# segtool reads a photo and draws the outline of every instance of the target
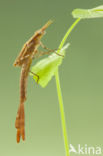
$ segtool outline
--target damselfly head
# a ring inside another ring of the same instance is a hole
[[[43,31],[45,31],[49,26],[50,25],[54,22],[51,20],[50,20],[40,29]]]
[[[53,23],[52,19],[51,21],[50,19],[42,28],[35,32],[35,38],[41,39],[41,38],[46,32],[45,33],[46,27],[47,29],[49,25]]]

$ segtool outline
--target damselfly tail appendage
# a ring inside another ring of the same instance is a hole
[[[18,144],[20,141],[21,136],[23,141],[24,139],[25,141],[25,115],[24,108],[24,104],[20,104],[17,114],[15,124],[16,130],[17,128],[17,135],[16,137]]]

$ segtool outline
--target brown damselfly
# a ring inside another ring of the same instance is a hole
[[[44,54],[48,54],[46,53],[54,51],[52,50],[51,50],[45,47],[41,41],[41,39],[45,33],[46,28],[53,22],[51,20],[47,22],[40,30],[36,31],[34,35],[25,43],[19,55],[16,59],[14,63],[15,68],[16,66],[21,67],[20,84],[20,102],[19,107],[17,113],[15,124],[15,126],[17,130],[17,140],[18,144],[20,141],[21,136],[24,141],[25,139],[25,118],[24,103],[26,99],[26,88],[28,75],[30,71],[30,67],[33,59],[36,57],[38,57]],[[38,50],[38,47],[41,45],[44,48],[48,50],[48,52],[41,52],[41,54]],[[39,76],[35,74],[36,75],[38,80],[39,80]]]

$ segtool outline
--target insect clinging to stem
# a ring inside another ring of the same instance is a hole
[[[16,66],[21,67],[20,84],[20,102],[19,107],[17,113],[15,124],[15,126],[17,130],[17,135],[16,137],[18,144],[20,141],[21,136],[23,141],[24,139],[25,141],[25,118],[24,103],[26,99],[26,87],[28,75],[33,58],[38,57],[44,54],[48,54],[46,53],[54,51],[47,48],[42,44],[41,39],[44,36],[46,28],[53,22],[50,19],[40,30],[36,31],[34,35],[25,43],[19,55],[16,59],[13,66],[18,67]],[[48,52],[40,53],[39,54],[38,48],[40,45],[44,48],[48,50]],[[35,77],[36,75],[39,81],[39,76],[35,74]]]

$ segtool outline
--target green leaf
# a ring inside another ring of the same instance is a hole
[[[65,55],[65,50],[68,48],[69,44],[68,44],[66,45],[60,50],[59,54],[62,55],[64,55],[62,56],[60,56],[54,53],[49,56],[46,58],[41,60],[35,65],[31,68],[31,72],[32,72],[38,75],[39,77],[38,84],[39,84],[43,87],[45,87],[54,75],[56,70],[57,70],[60,65],[61,64],[63,59],[65,58],[63,57]],[[31,77],[32,75],[35,80],[37,83],[37,77],[31,73],[30,72]]]
[[[74,18],[79,18],[83,19],[88,18],[99,18],[103,17],[103,5],[100,6],[95,8],[89,9],[77,9],[73,10],[72,14]]]

